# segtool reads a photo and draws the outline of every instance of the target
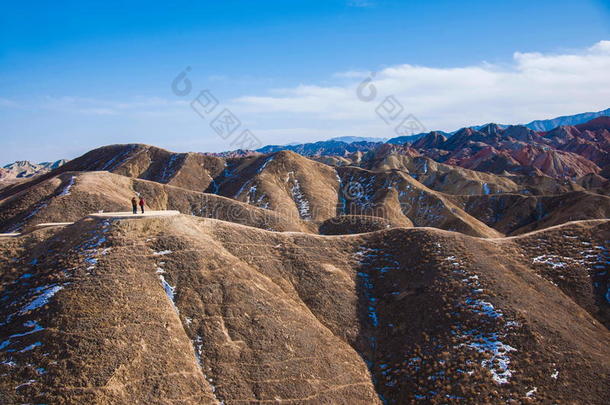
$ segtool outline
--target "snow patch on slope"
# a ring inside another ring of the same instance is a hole
[[[292,178],[292,185],[291,189],[292,199],[294,200],[298,210],[300,218],[306,220],[311,220],[312,218],[310,210],[310,206],[309,202],[306,198],[301,189],[298,179],[294,176],[294,172],[289,172],[286,181],[290,181]]]
[[[75,182],[76,176],[71,176],[71,177],[68,183],[64,188],[59,194],[59,196],[63,196],[70,195],[70,190],[72,186],[73,186]]]
[[[28,304],[21,309],[20,314],[24,314],[30,311],[35,310],[48,304],[49,300],[59,291],[64,287],[60,285],[51,285],[49,286],[39,287],[38,289],[39,295]]]
[[[462,264],[452,255],[445,260],[450,260],[457,267],[453,272],[463,277],[462,281],[470,291],[469,295],[465,297],[462,307],[467,311],[472,313],[479,317],[483,323],[495,324],[498,329],[493,331],[474,329],[465,330],[458,324],[456,332],[464,343],[460,345],[468,347],[486,355],[487,359],[481,361],[481,365],[491,372],[493,380],[499,384],[507,384],[513,372],[510,368],[510,353],[518,350],[502,341],[508,334],[510,328],[518,324],[513,321],[507,321],[503,312],[496,308],[489,302],[479,297],[483,290],[477,275],[473,275],[462,269]]]

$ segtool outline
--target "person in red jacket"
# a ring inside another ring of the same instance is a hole
[[[142,214],[144,213],[144,209],[145,201],[143,197],[140,197],[139,203],[141,210]]]

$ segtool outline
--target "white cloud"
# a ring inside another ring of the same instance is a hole
[[[398,121],[410,114],[418,118],[426,129],[452,131],[465,126],[493,122],[511,124],[609,108],[610,86],[607,77],[610,67],[610,41],[602,41],[586,49],[555,54],[515,52],[509,65],[496,65],[483,62],[475,65],[444,68],[406,64],[388,67],[375,73],[372,81],[377,91],[376,98],[368,103],[357,98],[357,88],[372,73],[364,71],[338,72],[323,82],[328,84],[304,83],[287,88],[271,88],[261,93],[247,94],[232,100],[220,100],[222,108],[227,107],[259,138],[263,144],[280,144],[316,141],[339,136],[374,136],[386,138],[396,136],[394,129]],[[117,133],[126,134],[149,143],[158,143],[150,134],[158,134],[160,140],[172,139],[174,149],[180,150],[179,139],[184,139],[188,149],[215,151],[231,149],[230,142],[219,138],[209,127],[209,119],[203,119],[189,107],[191,97],[178,98],[169,97],[128,97],[121,99],[70,97],[50,97],[16,101],[0,98],[0,108],[19,108],[38,113],[42,111],[71,115],[64,122],[80,122],[87,131],[97,131],[94,122],[113,123]],[[394,96],[405,108],[393,125],[387,125],[376,113],[376,107],[388,96]]]
[[[610,71],[610,41],[602,41],[585,50],[556,54],[530,53],[515,52],[510,65],[495,65],[483,62],[478,65],[449,68],[438,68],[405,64],[386,68],[376,73],[372,82],[377,90],[377,96],[372,102],[363,102],[356,96],[356,90],[366,74],[352,71],[335,74],[331,79],[339,84],[331,86],[304,84],[288,89],[270,89],[267,95],[247,95],[231,101],[232,109],[240,116],[255,116],[260,128],[252,128],[264,133],[274,133],[274,128],[286,128],[286,123],[295,122],[304,137],[309,138],[312,128],[326,128],[328,132],[355,135],[380,136],[392,135],[393,128],[386,125],[375,113],[375,109],[385,97],[393,95],[404,107],[403,115],[413,114],[429,129],[454,130],[464,126],[488,122],[511,123],[525,123],[535,119],[551,118],[556,116],[604,109],[610,106],[610,84],[607,78]],[[298,139],[299,130],[285,130]]]

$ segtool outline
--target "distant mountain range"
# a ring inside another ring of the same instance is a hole
[[[17,161],[6,165],[0,168],[0,179],[4,180],[7,179],[23,179],[32,177],[36,175],[48,172],[61,166],[67,162],[67,160],[62,159],[52,162],[33,163],[28,161]]]
[[[347,143],[347,142],[332,140],[311,143],[292,145],[268,145],[256,150],[256,152],[265,154],[286,150],[292,151],[300,154],[306,156],[333,155],[342,156],[349,153],[371,150],[384,142],[355,141]],[[219,156],[223,156],[223,154],[218,154]]]
[[[536,120],[524,125],[522,125],[535,131],[542,132],[551,130],[560,126],[571,125],[576,125],[587,122],[598,117],[605,116],[610,116],[610,108],[596,112],[589,112],[573,115],[557,117],[552,119],[542,120]],[[337,137],[329,139],[329,141],[338,141],[347,143],[362,142],[384,142],[394,144],[404,144],[414,142],[428,133],[420,133],[407,136],[402,136],[390,138],[347,136]],[[448,133],[441,131],[437,131],[449,137],[460,130],[456,130]],[[485,124],[468,127],[478,130],[490,124]],[[506,124],[497,124],[500,128],[511,126]],[[288,146],[293,146],[298,145],[298,143],[292,143]]]
[[[388,140],[388,138],[369,137],[349,136],[340,136],[342,137],[337,137],[329,139],[329,141],[336,141],[348,143],[357,142],[384,142]]]
[[[381,145],[403,146],[411,149],[407,154],[418,153],[438,161],[471,169],[497,173],[505,171],[525,174],[534,172],[555,177],[578,177],[588,173],[608,174],[610,162],[608,155],[610,148],[609,124],[610,108],[600,112],[580,114],[546,120],[537,120],[525,125],[511,125],[489,124],[462,128],[452,133],[438,131],[394,138],[388,140],[368,137],[342,137],[310,143],[285,145],[267,145],[255,151],[233,151],[212,155],[222,157],[248,156],[254,153],[267,154],[285,150],[292,151],[304,156],[315,157],[326,163],[349,165],[360,160],[363,154],[374,156],[389,149]]]
[[[467,127],[450,133],[437,131],[393,138],[385,138],[346,136],[311,143],[280,145],[268,145],[253,151],[239,150],[217,153],[203,153],[204,155],[228,158],[234,158],[288,151],[292,151],[307,157],[326,157],[320,161],[335,164],[351,164],[358,161],[366,154],[370,157],[386,151],[381,145],[405,146],[409,152],[429,157],[437,161],[476,170],[497,173],[504,171],[526,173],[532,170],[554,177],[577,177],[589,173],[599,173],[606,176],[610,170],[609,151],[610,108],[597,112],[590,112],[546,120],[538,120],[522,125],[489,124]],[[52,162],[33,163],[26,161],[17,161],[0,168],[0,181],[25,179],[48,172],[65,164],[66,159]]]
[[[581,124],[599,117],[610,116],[610,108],[597,112],[589,112],[568,116],[563,116],[547,120],[536,120],[524,125],[527,127],[535,131],[549,131],[560,126],[564,126],[568,125],[572,126]]]

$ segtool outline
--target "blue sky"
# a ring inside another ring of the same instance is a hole
[[[179,151],[218,151],[232,149],[230,141],[217,135],[206,120],[194,113],[188,104],[199,90],[209,89],[222,105],[228,108],[265,144],[317,140],[344,135],[390,137],[393,131],[375,113],[375,105],[359,101],[352,90],[371,72],[377,72],[378,87],[383,96],[393,95],[429,129],[449,130],[490,121],[511,123],[608,108],[608,81],[602,79],[610,51],[610,3],[606,1],[399,1],[391,0],[261,1],[229,1],[169,2],[14,2],[5,4],[0,21],[0,163],[23,159],[38,161],[76,156],[96,146],[114,143],[143,142]],[[194,90],[187,98],[174,95],[170,88],[172,79],[188,65]]]

